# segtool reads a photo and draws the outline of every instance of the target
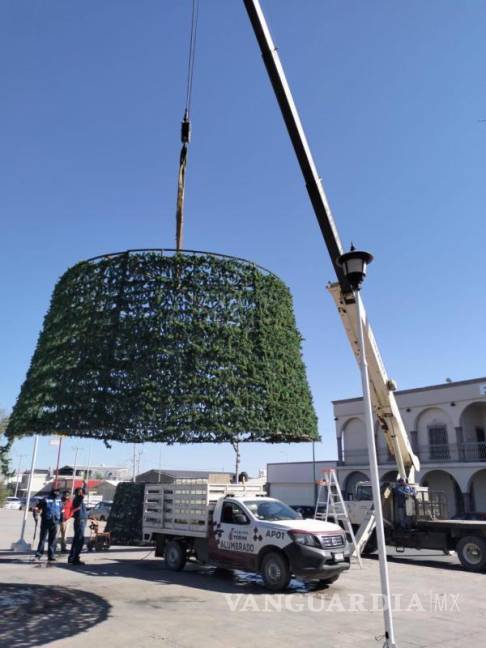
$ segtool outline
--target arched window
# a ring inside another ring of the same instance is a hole
[[[448,460],[450,457],[450,450],[448,442],[447,427],[442,424],[428,425],[429,449],[429,455],[430,459],[439,461]]]

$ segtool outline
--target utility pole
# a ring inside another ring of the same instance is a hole
[[[233,448],[235,452],[235,478],[234,476],[235,483],[239,483],[240,463],[240,456],[239,441],[235,439],[232,443]]]
[[[57,454],[56,471],[55,476],[54,487],[58,487],[59,468],[60,462],[61,450],[63,438],[61,435],[59,438],[58,452]]]
[[[88,448],[88,456],[87,467],[85,473],[85,478],[87,482],[89,482],[91,469],[91,443]]]
[[[20,455],[19,456],[19,461],[17,469],[17,475],[15,491],[14,496],[17,497],[18,490],[20,479],[20,471],[22,460],[23,458],[29,456],[27,455],[22,454]]]
[[[73,469],[72,483],[71,492],[71,496],[73,495],[76,476],[77,462],[78,451],[82,450],[82,448],[78,447],[71,448],[75,451],[75,455]]]
[[[91,467],[91,443],[88,447],[88,458],[87,465],[85,473],[85,479],[86,489],[87,501],[88,505],[90,503],[89,486],[89,475]]]
[[[314,493],[314,504],[315,506],[317,502],[318,492],[318,488],[316,476],[316,469],[315,448],[315,441],[312,441],[312,462]]]
[[[136,479],[136,445],[134,442],[133,447],[133,455],[132,462],[133,466],[132,475],[132,482],[135,483]]]
[[[140,474],[140,470],[141,456],[143,453],[144,449],[143,448],[143,444],[142,447],[139,448],[137,452],[137,474]]]

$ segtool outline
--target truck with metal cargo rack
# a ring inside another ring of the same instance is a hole
[[[400,550],[406,547],[417,549],[437,549],[447,553],[455,551],[463,567],[469,571],[484,571],[486,567],[486,521],[480,520],[449,519],[446,494],[441,491],[435,491],[423,486],[415,486],[414,493],[407,498],[405,504],[405,527],[399,517],[394,484],[382,484],[382,493],[385,537],[388,544]],[[357,482],[352,500],[346,503],[349,519],[356,533],[370,520],[373,513],[371,486],[370,482]],[[364,553],[372,553],[376,548],[376,535],[372,534],[363,549]]]
[[[261,485],[243,484],[214,484],[205,479],[178,479],[170,484],[146,484],[145,489],[143,520],[143,540],[155,544],[155,556],[164,557],[167,568],[177,571],[183,569],[188,559],[224,568],[260,573],[267,588],[272,591],[280,591],[286,588],[292,575],[304,581],[318,581],[323,584],[333,583],[342,572],[349,569],[351,549],[342,528],[333,523],[310,519],[304,520],[301,515],[277,499],[267,497]]]

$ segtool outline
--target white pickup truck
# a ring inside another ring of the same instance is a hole
[[[143,540],[155,543],[155,556],[164,557],[168,568],[174,570],[182,570],[188,558],[220,567],[261,573],[266,587],[273,591],[280,591],[286,588],[292,575],[305,581],[334,582],[344,570],[349,569],[351,549],[347,542],[344,531],[336,524],[311,519],[303,520],[300,514],[278,500],[265,496],[261,486],[226,484],[214,484],[202,479],[180,479],[170,484],[148,484],[145,488],[143,527]]]

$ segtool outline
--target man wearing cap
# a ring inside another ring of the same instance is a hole
[[[48,562],[55,562],[56,541],[60,523],[62,522],[63,508],[59,495],[59,488],[53,488],[50,494],[38,503],[34,510],[41,514],[41,523],[38,547],[35,556],[35,560],[40,560],[43,553],[46,540],[48,541]]]

